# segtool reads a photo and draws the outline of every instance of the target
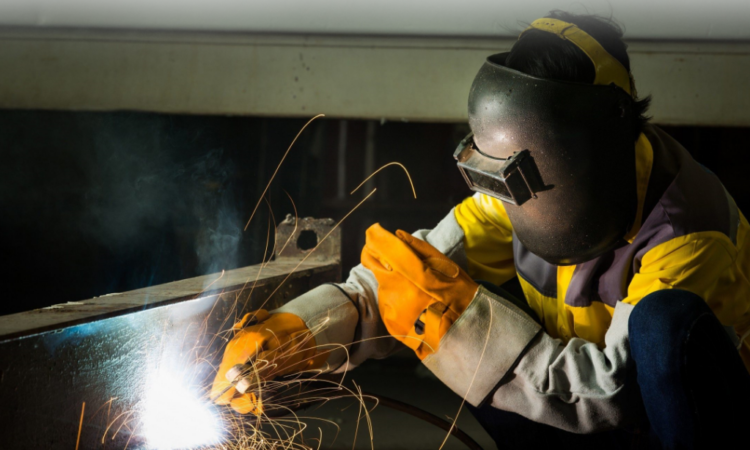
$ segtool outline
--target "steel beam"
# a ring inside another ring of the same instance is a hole
[[[473,79],[488,54],[510,50],[516,38],[325,36],[139,31],[0,29],[0,108],[72,110],[136,110],[156,112],[308,118],[322,111],[327,117],[437,122],[466,122],[468,93]],[[654,123],[671,125],[750,126],[750,91],[744,85],[750,67],[750,44],[746,42],[681,42],[631,41],[628,48],[639,95],[654,95],[650,114]]]
[[[136,290],[0,317],[0,447],[4,449],[41,449],[148,448],[142,433],[139,416],[145,407],[144,400],[152,375],[160,369],[169,368],[197,390],[206,385],[228,333],[223,333],[242,313],[261,307],[272,309],[318,285],[340,280],[340,233],[331,220],[296,219],[288,217],[276,230],[276,258],[266,265],[257,265]],[[316,248],[304,250],[297,246],[299,237],[305,229],[315,234]],[[82,410],[84,410],[80,441],[77,445]]]

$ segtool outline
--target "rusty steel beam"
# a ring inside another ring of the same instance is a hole
[[[205,386],[212,375],[213,367],[225,341],[225,331],[239,315],[262,306],[272,309],[320,284],[340,280],[340,232],[331,219],[296,219],[289,217],[277,227],[275,260],[263,266],[257,265],[151,287],[0,317],[0,449],[41,449],[148,448],[139,429],[139,419],[151,374],[161,368],[170,367],[194,387]],[[306,239],[310,248],[319,243],[317,249],[300,249],[296,244]]]

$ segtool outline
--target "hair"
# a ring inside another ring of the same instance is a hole
[[[506,66],[530,75],[548,79],[593,84],[596,75],[594,65],[586,54],[574,44],[542,30],[530,29],[524,33],[514,45],[506,59]],[[630,63],[626,45],[622,40],[623,32],[619,25],[611,19],[593,15],[574,14],[554,9],[546,17],[560,20],[574,24],[598,41],[601,46],[630,72]],[[636,141],[650,118],[645,115],[651,100],[650,95],[640,100],[636,96],[636,91],[631,77],[631,90],[634,94],[634,101],[632,111],[632,123]]]

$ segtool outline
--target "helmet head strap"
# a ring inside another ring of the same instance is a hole
[[[631,83],[631,76],[619,60],[606,51],[598,41],[574,24],[551,18],[542,18],[536,20],[525,30],[520,34],[519,38],[530,29],[535,29],[551,33],[572,43],[586,54],[593,64],[595,69],[595,76],[594,85],[607,85],[614,84],[632,96]]]

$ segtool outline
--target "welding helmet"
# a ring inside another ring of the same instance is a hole
[[[537,78],[506,67],[507,52],[490,56],[476,75],[469,96],[469,123],[472,133],[460,143],[454,155],[461,171],[472,190],[495,197],[503,201],[516,237],[528,250],[550,263],[560,265],[578,264],[596,257],[620,244],[633,223],[637,208],[635,140],[631,116],[634,100],[630,93],[631,85],[628,71],[595,40],[575,25],[554,19],[538,19],[529,28],[541,29],[573,42],[590,57],[597,69],[594,85]]]

